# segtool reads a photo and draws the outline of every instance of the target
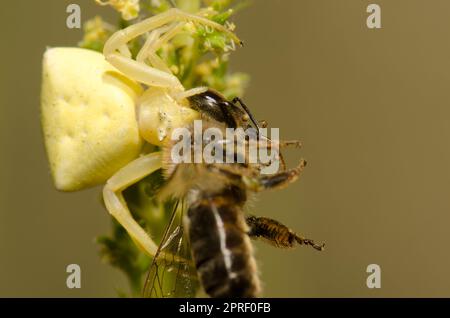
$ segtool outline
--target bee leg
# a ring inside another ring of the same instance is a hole
[[[298,140],[287,140],[275,141],[271,140],[266,137],[262,137],[264,138],[259,139],[256,144],[258,148],[269,149],[267,150],[275,148],[276,150],[276,156],[277,156],[276,160],[280,160],[279,161],[281,165],[281,171],[286,171],[287,168],[286,165],[284,158],[282,154],[279,150],[281,148],[290,147],[301,148],[302,146],[302,142]],[[248,140],[245,144],[246,147],[253,146]],[[270,162],[266,164],[267,166],[271,165],[271,162]],[[247,158],[250,154],[246,154]]]
[[[281,164],[281,171],[286,171],[287,169],[286,163],[282,154],[280,152],[278,156]]]
[[[136,159],[120,170],[108,180],[103,190],[103,196],[106,208],[113,217],[124,227],[136,244],[152,257],[157,252],[157,246],[142,227],[134,220],[121,193],[129,186],[155,171],[161,168],[162,160],[161,153],[152,153]]]
[[[268,122],[265,120],[259,120],[258,122],[260,127],[263,128],[267,128],[268,126]]]
[[[252,238],[260,238],[273,245],[279,248],[292,248],[296,246],[296,244],[310,246],[317,250],[322,251],[324,248],[325,244],[317,244],[312,240],[298,235],[286,226],[275,220],[264,217],[256,217],[251,215],[246,217],[246,222],[249,228],[248,235]]]
[[[297,167],[292,169],[284,170],[280,172],[270,175],[262,175],[255,177],[243,177],[243,180],[246,185],[248,189],[257,192],[262,191],[268,189],[276,189],[283,188],[292,183],[296,181],[301,175],[306,165],[306,160],[302,159]]]
[[[270,149],[275,148],[279,148],[294,147],[300,149],[303,145],[301,141],[299,140],[272,140],[265,136],[259,136],[259,140],[257,142],[257,146],[260,148],[265,148]],[[245,144],[248,145],[248,142]]]

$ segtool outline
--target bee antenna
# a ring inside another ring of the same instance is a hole
[[[258,122],[245,104],[239,97],[236,97],[232,100],[233,104],[239,103],[244,110],[247,114],[252,122],[255,126],[259,136],[259,131],[260,127]]]

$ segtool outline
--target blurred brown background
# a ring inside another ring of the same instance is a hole
[[[235,69],[249,73],[253,79],[244,99],[259,118],[268,119],[272,127],[280,127],[283,139],[301,138],[304,142],[303,151],[289,151],[289,163],[294,164],[300,154],[309,161],[302,180],[285,190],[263,194],[255,207],[255,213],[277,218],[304,235],[327,243],[327,249],[321,253],[301,247],[291,251],[278,250],[260,243],[255,243],[266,296],[307,297],[351,296],[380,297],[403,296],[450,297],[450,279],[447,272],[450,267],[449,235],[450,215],[450,146],[450,2],[446,0],[373,0],[320,1],[310,0],[255,0],[251,7],[241,12],[235,20],[246,47],[237,50],[232,57]],[[73,46],[81,39],[82,31],[65,28],[66,6],[70,3],[80,3],[83,22],[98,13],[113,23],[117,17],[111,9],[98,7],[91,1],[17,0],[4,3],[0,12],[1,35],[0,68],[0,296],[58,296],[67,297],[116,296],[116,290],[128,288],[122,274],[100,261],[93,238],[109,231],[110,218],[100,203],[100,188],[74,193],[58,193],[52,186],[41,137],[39,117],[39,93],[42,55],[46,46]],[[366,26],[366,6],[374,1],[382,7],[382,30],[369,30]],[[80,264],[82,271],[82,289],[67,290],[65,267],[71,263]],[[366,266],[372,263],[380,264],[382,271],[382,289],[371,290],[366,287]]]

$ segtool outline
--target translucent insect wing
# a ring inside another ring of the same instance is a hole
[[[200,284],[197,275],[195,265],[193,261],[188,237],[182,223],[183,208],[175,210],[167,227],[157,252],[153,260],[148,273],[143,292],[143,297],[158,298],[172,297],[179,298],[190,298],[195,297],[200,288]]]

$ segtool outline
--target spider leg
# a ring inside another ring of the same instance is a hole
[[[155,50],[150,50],[155,43],[163,32],[167,32],[167,31],[175,26],[166,26],[152,31],[148,36],[144,44],[138,53],[136,57],[136,61],[143,63],[148,60],[152,66],[160,70],[170,74],[172,73],[171,71],[158,55],[153,51]]]
[[[127,76],[135,80],[148,86],[151,86],[167,88],[172,88],[180,91],[184,91],[184,88],[176,76],[159,69],[150,66],[142,62],[140,62],[116,53],[106,56],[106,58],[110,63]]]
[[[146,85],[151,86],[163,87],[182,92],[184,89],[177,77],[170,73],[148,65],[143,62],[142,58],[146,54],[152,58],[154,62],[159,60],[154,52],[164,43],[172,38],[179,33],[186,22],[192,22],[201,24],[226,33],[235,41],[239,42],[238,38],[231,32],[223,26],[205,18],[191,14],[186,13],[176,8],[173,8],[167,11],[130,26],[113,34],[105,44],[103,52],[107,60],[120,71],[131,78]],[[145,33],[154,31],[161,27],[174,22],[181,22],[170,28],[159,40],[150,41],[147,46],[146,50],[142,52],[139,60],[134,60],[130,57],[129,50],[125,48],[128,42],[137,37]],[[116,53],[118,49],[120,53]]]
[[[156,53],[156,52],[163,44],[167,42],[179,33],[185,24],[184,22],[180,22],[173,25],[169,27],[163,27],[152,32],[147,39],[144,45],[138,54],[136,60],[140,62],[144,62],[147,58],[152,66],[167,73],[172,74],[172,72],[162,60]],[[197,87],[189,90],[174,94],[173,98],[174,97],[178,102],[191,96],[199,94],[204,92],[209,89],[206,87]],[[161,38],[160,36],[164,31],[165,33]]]
[[[157,246],[142,227],[134,220],[121,193],[129,186],[135,183],[146,176],[161,168],[161,153],[152,153],[136,159],[120,170],[108,180],[103,190],[103,196],[106,208],[109,212],[126,230],[138,246],[151,256],[155,255],[157,250]]]
[[[138,23],[132,25],[113,34],[105,44],[104,51],[105,57],[113,53],[122,45],[143,34],[154,30],[172,22],[181,21],[198,23],[212,28],[228,34],[234,42],[241,44],[241,42],[234,33],[230,31],[225,27],[208,19],[195,15],[184,12],[176,8],[172,8],[163,13],[151,17]]]

